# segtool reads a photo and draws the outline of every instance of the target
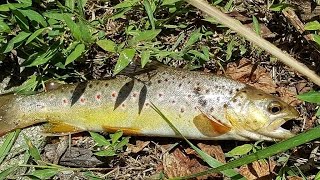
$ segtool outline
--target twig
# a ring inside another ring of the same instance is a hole
[[[246,39],[260,47],[276,57],[284,63],[307,77],[316,84],[320,86],[320,77],[307,67],[287,54],[282,51],[274,45],[266,40],[257,35],[257,34],[237,21],[221,12],[221,11],[202,0],[187,0],[187,2],[214,18],[220,23],[226,26],[235,31],[246,38]]]

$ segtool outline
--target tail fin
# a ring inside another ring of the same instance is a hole
[[[0,137],[9,132],[18,128],[17,126],[17,122],[14,121],[14,114],[10,111],[10,107],[11,108],[16,95],[12,94],[2,94],[4,95],[0,95]]]

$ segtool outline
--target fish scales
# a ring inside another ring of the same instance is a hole
[[[177,137],[175,133],[170,127],[151,107],[152,103],[156,105],[182,133],[186,138],[222,140],[232,139],[241,140],[271,140],[284,138],[293,135],[283,129],[279,129],[280,125],[284,123],[285,119],[296,117],[297,113],[294,109],[275,97],[253,88],[247,85],[222,76],[217,76],[207,73],[181,70],[165,67],[160,67],[152,72],[131,77],[122,75],[110,80],[98,80],[76,85],[63,85],[46,93],[41,93],[29,96],[15,95],[9,104],[5,106],[2,120],[15,125],[3,131],[9,131],[19,126],[25,126],[40,122],[49,122],[52,126],[47,132],[54,133],[65,133],[83,131],[113,132],[121,129],[125,134],[152,136]],[[276,119],[270,119],[265,106],[273,102],[278,102],[286,112]],[[271,129],[277,131],[274,136],[267,135],[265,131],[268,125],[272,125]],[[251,97],[260,99],[252,101]],[[260,94],[259,98],[252,94]]]

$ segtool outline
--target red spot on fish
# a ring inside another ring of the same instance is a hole
[[[80,98],[80,102],[83,103],[85,103],[85,98]]]
[[[117,95],[116,91],[115,93],[114,91],[111,95],[112,97],[116,97]]]
[[[137,97],[138,93],[134,92],[133,91],[132,97]]]
[[[101,94],[97,94],[96,97],[97,100],[101,100]]]
[[[67,99],[63,99],[63,103],[66,104],[68,103],[68,100]]]

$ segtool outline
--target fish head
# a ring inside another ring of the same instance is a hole
[[[226,109],[226,117],[230,122],[234,128],[237,132],[241,132],[240,135],[246,136],[250,139],[259,140],[277,140],[286,139],[295,135],[288,130],[281,127],[286,121],[299,117],[299,114],[297,110],[277,97],[273,96],[255,88],[248,86],[239,91],[225,107]]]

